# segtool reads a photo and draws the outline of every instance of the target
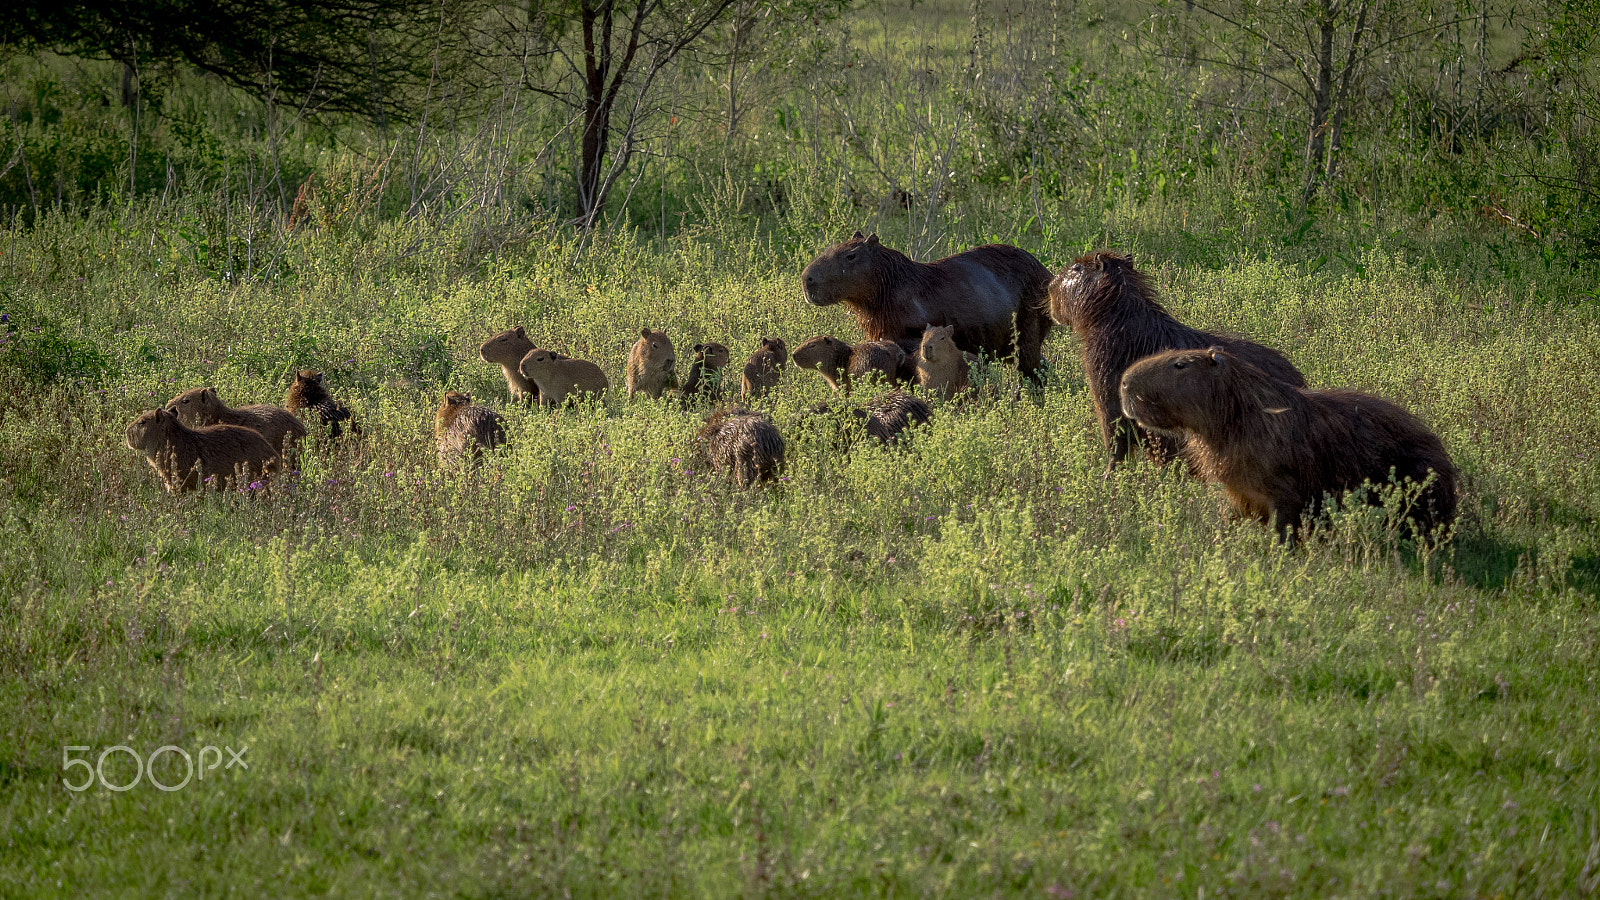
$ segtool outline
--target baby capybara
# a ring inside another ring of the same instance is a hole
[[[340,437],[345,426],[358,438],[361,434],[360,426],[352,419],[350,410],[332,397],[323,385],[324,372],[307,369],[298,372],[286,395],[284,407],[302,417],[313,412],[326,430],[327,437],[336,439]]]
[[[675,371],[675,353],[673,345],[665,332],[643,328],[639,340],[632,346],[626,368],[625,377],[629,399],[637,392],[642,392],[654,399],[659,399],[666,388],[678,386]]]
[[[599,397],[610,385],[603,371],[595,364],[586,360],[570,359],[548,350],[534,347],[519,362],[519,372],[524,379],[535,384],[538,389],[537,402],[542,406],[561,406],[568,398],[588,393]]]
[[[918,352],[917,364],[918,382],[921,387],[942,398],[948,398],[966,390],[969,386],[970,364],[966,356],[955,343],[954,334],[955,329],[951,326],[930,326],[924,332]]]
[[[507,440],[502,417],[490,409],[472,403],[471,395],[449,390],[445,395],[436,415],[436,435],[438,454],[441,464],[449,464],[467,457],[474,463],[479,460],[483,451],[505,444]]]
[[[521,374],[520,361],[536,346],[526,334],[524,327],[520,325],[492,336],[480,346],[480,360],[500,365],[507,385],[511,402],[523,402],[530,405],[538,403],[539,398],[537,385]],[[565,355],[555,351],[546,350],[554,359],[567,359]]]
[[[190,428],[182,423],[177,414],[164,408],[141,413],[126,429],[125,440],[129,448],[142,452],[169,492],[176,493],[201,487],[210,479],[219,488],[236,479],[250,481],[264,477],[276,467],[279,455],[262,435],[252,429],[224,424]]]
[[[750,356],[743,370],[742,387],[742,398],[747,401],[758,399],[763,396],[780,381],[782,372],[788,358],[785,342],[780,338],[762,338],[760,349]]]
[[[784,440],[774,423],[765,415],[743,407],[734,406],[717,412],[708,417],[696,436],[696,443],[714,471],[725,472],[740,488],[747,488],[759,482],[774,479],[783,465],[785,450]]]
[[[1457,473],[1440,439],[1410,413],[1379,397],[1348,390],[1304,390],[1293,387],[1219,346],[1201,350],[1176,350],[1150,356],[1132,365],[1123,376],[1119,396],[1124,412],[1143,427],[1165,434],[1180,434],[1186,439],[1184,452],[1200,476],[1223,486],[1237,513],[1275,524],[1280,536],[1290,537],[1304,517],[1317,517],[1325,494],[1341,495],[1360,488],[1366,482],[1381,486],[1393,480],[1419,485],[1432,476],[1405,514],[1424,537],[1454,521]],[[1376,494],[1368,491],[1364,499],[1373,503]]]
[[[932,409],[928,403],[922,399],[900,391],[892,391],[866,402],[865,408],[858,408],[855,412],[858,417],[863,419],[867,433],[886,444],[897,441],[901,433],[913,425],[926,425],[931,421]]]
[[[1286,384],[1303,388],[1306,379],[1281,352],[1237,336],[1203,331],[1181,324],[1165,310],[1152,283],[1134,266],[1132,255],[1100,250],[1081,257],[1052,280],[1049,287],[1050,313],[1057,323],[1070,325],[1081,341],[1082,361],[1091,396],[1110,457],[1107,474],[1125,458],[1135,439],[1140,439],[1153,459],[1163,464],[1179,455],[1180,441],[1170,436],[1139,431],[1123,413],[1118,393],[1122,374],[1138,359],[1163,351],[1221,346]]]
[[[791,358],[797,367],[817,371],[835,391],[849,393],[854,380],[878,377],[891,382],[898,380],[906,359],[905,351],[893,341],[862,341],[852,345],[831,336],[824,335],[810,339],[794,351]]]
[[[726,392],[724,381],[725,369],[731,358],[729,347],[715,342],[694,344],[694,356],[688,375],[679,392],[681,398],[686,404],[695,398],[703,397],[714,403],[719,402]]]
[[[267,404],[258,404],[235,408],[226,405],[213,387],[191,389],[176,396],[166,404],[166,409],[177,414],[180,420],[190,428],[218,424],[226,424],[249,428],[259,433],[281,454],[308,432],[294,413],[285,408]]]

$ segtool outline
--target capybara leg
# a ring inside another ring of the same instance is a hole
[[[1016,347],[1018,370],[1031,381],[1036,387],[1042,385],[1043,371],[1042,348],[1048,324],[1033,312],[1026,310],[1018,313],[1018,329]]]
[[[1108,448],[1110,457],[1105,474],[1109,475],[1128,455],[1132,447],[1136,427],[1131,421],[1118,416],[1109,422],[1106,429],[1108,433]]]

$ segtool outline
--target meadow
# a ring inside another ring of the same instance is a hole
[[[1432,184],[1460,174],[1383,143],[1370,154],[1392,173],[1296,214],[1258,147],[1212,149],[1216,159],[1155,188],[1146,176],[1190,151],[1128,165],[1120,145],[1042,196],[1025,165],[994,177],[924,182],[940,140],[976,127],[961,106],[879,106],[903,192],[858,196],[861,144],[830,145],[777,117],[688,191],[691,152],[646,169],[615,223],[592,232],[482,204],[402,213],[401,177],[344,148],[300,151],[320,190],[298,210],[167,175],[169,190],[15,210],[0,246],[0,892],[9,896],[1581,896],[1600,888],[1600,311],[1594,258],[1441,205]],[[508,404],[497,368],[477,358],[484,337],[522,323],[540,344],[599,362],[615,384],[640,326],[663,329],[686,349],[706,339],[727,344],[737,362],[765,335],[856,337],[843,309],[809,307],[799,295],[799,269],[859,226],[924,259],[992,240],[1016,243],[1056,270],[1082,251],[1130,249],[1180,319],[1282,348],[1316,385],[1349,386],[1393,398],[1438,431],[1464,476],[1455,540],[1439,549],[1400,537],[1382,508],[1339,510],[1315,538],[1287,548],[1256,524],[1226,516],[1218,492],[1142,461],[1108,476],[1074,340],[1057,327],[1045,345],[1050,371],[1042,390],[1026,389],[1014,371],[994,368],[974,398],[940,406],[902,447],[841,450],[829,424],[803,413],[829,397],[815,373],[791,369],[766,408],[790,448],[778,484],[741,492],[699,467],[689,442],[704,413],[618,393],[575,410],[530,410]],[[307,450],[298,477],[269,490],[168,495],[122,439],[138,411],[212,384],[231,403],[278,402],[294,369],[325,370],[334,395],[353,407],[363,438]],[[439,467],[431,419],[445,389],[467,390],[505,415],[511,443],[471,472]],[[230,749],[247,762],[187,780],[180,753],[164,752],[139,776],[131,757],[173,747]],[[840,24],[868,63],[908,26],[886,11]],[[959,59],[959,16],[933,34]],[[749,158],[765,158],[760,178],[732,179]],[[175,88],[169,103],[190,103],[205,87]]]

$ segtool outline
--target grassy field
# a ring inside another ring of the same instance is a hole
[[[648,175],[627,221],[586,241],[559,223],[383,213],[351,156],[325,161],[311,226],[239,201],[215,185],[15,215],[0,236],[0,888],[3,896],[1220,896],[1574,897],[1600,888],[1600,432],[1600,311],[1595,264],[1476,217],[1442,214],[1424,186],[1390,201],[1356,190],[1298,217],[1246,153],[1140,188],[1117,149],[1092,178],[1042,197],[1013,174],[946,185],[905,161],[906,193],[938,204],[884,204],[812,157],[813,137],[774,125],[750,149],[774,146],[782,202],[725,193],[667,194],[668,174]],[[1051,333],[1045,389],[1019,392],[1016,372],[992,371],[974,399],[945,406],[901,448],[838,447],[834,423],[802,414],[829,393],[819,376],[793,369],[767,406],[790,444],[784,480],[746,493],[699,469],[689,442],[704,413],[615,395],[580,410],[507,407],[500,372],[476,358],[480,341],[507,326],[604,367],[615,386],[640,325],[666,329],[680,349],[718,339],[741,361],[763,337],[856,336],[846,312],[806,305],[797,275],[813,251],[864,224],[925,257],[994,239],[1020,244],[1054,269],[1090,247],[1130,248],[1186,323],[1243,332],[1287,352],[1315,385],[1358,387],[1397,400],[1439,431],[1464,477],[1455,541],[1433,552],[1397,539],[1382,510],[1349,510],[1294,549],[1224,514],[1215,489],[1140,462],[1109,478],[1070,332]],[[189,387],[213,384],[230,404],[281,401],[290,371],[317,366],[363,426],[361,441],[307,452],[298,479],[263,492],[167,496],[122,434],[132,417]],[[438,467],[431,420],[445,389],[467,390],[505,414],[511,443],[471,475]],[[879,36],[904,25],[886,14],[854,22],[869,71]],[[950,107],[895,137],[918,160]]]

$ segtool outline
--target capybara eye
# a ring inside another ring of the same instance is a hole
[[[846,259],[848,261],[852,261],[856,258],[856,254],[852,252],[852,253],[847,254]]]
[[[1184,361],[1174,362],[1173,367],[1175,369],[1183,369],[1187,367],[1188,363]]]

